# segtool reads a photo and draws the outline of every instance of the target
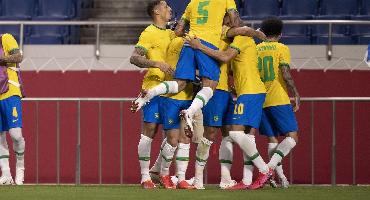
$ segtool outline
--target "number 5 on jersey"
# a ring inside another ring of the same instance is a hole
[[[209,5],[210,1],[208,0],[209,1],[205,1],[199,2],[198,7],[198,14],[201,16],[197,18],[197,24],[202,25],[206,23],[207,23],[208,19],[208,11],[205,7]]]

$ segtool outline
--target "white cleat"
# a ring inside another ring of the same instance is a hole
[[[269,185],[273,188],[277,188],[278,186],[274,178],[272,178],[268,181],[269,183]]]
[[[0,185],[12,185],[14,182],[12,177],[10,176],[1,176],[0,179]]]
[[[180,110],[180,115],[181,119],[185,122],[186,127],[184,128],[185,134],[188,138],[192,138],[194,130],[193,125],[193,120],[191,116],[189,114],[187,110],[182,110],[181,112]]]
[[[130,109],[132,113],[135,113],[142,108],[145,104],[149,102],[150,99],[148,95],[147,96],[148,92],[145,90],[141,92],[137,98],[133,101]]]
[[[18,185],[23,185],[24,179],[24,173],[25,169],[23,168],[19,168],[21,167],[17,168],[16,169],[15,184]]]
[[[194,179],[196,178],[192,177],[192,178],[188,180],[184,180],[190,185],[193,185],[194,183]]]
[[[220,189],[226,189],[234,186],[238,183],[234,180],[231,180],[227,181],[221,181],[219,185]]]
[[[197,179],[199,178],[194,178],[193,187],[194,185],[195,189],[202,190],[206,189],[205,188],[203,184],[203,180]]]
[[[285,178],[283,178],[279,181],[281,181],[281,187],[284,188],[289,188],[289,181]]]
[[[175,186],[176,185],[177,185],[179,181],[178,182],[178,177],[176,176],[171,176],[171,180]]]

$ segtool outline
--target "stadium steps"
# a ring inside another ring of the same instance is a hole
[[[149,20],[146,11],[146,5],[149,0],[94,0],[92,8],[85,9],[83,12],[87,16],[87,20],[94,21],[130,21],[135,20],[139,21],[144,20]],[[110,26],[102,26],[100,34],[101,34],[101,44],[133,44],[137,42],[138,36],[145,27],[139,25],[137,26],[124,27]],[[81,37],[80,42],[83,44],[95,44],[96,30],[94,26],[84,26],[81,30]]]

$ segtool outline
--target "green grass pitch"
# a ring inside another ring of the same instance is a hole
[[[24,186],[0,186],[0,195],[1,199],[18,200],[18,199],[31,200],[40,200],[44,199],[49,200],[93,200],[98,199],[111,200],[128,200],[132,199],[139,200],[152,200],[156,199],[165,200],[173,200],[182,199],[193,200],[197,199],[212,200],[222,199],[233,200],[239,199],[248,200],[272,200],[276,199],[281,200],[326,200],[330,199],[337,200],[356,200],[369,199],[370,195],[370,186],[339,186],[335,187],[325,186],[293,186],[288,189],[273,189],[269,187],[256,191],[230,191],[220,190],[215,186],[208,186],[206,190],[194,190],[190,191],[178,190],[172,190],[156,189],[151,191],[142,189],[138,186],[125,185],[109,186],[104,185],[100,186],[60,186],[26,185]]]

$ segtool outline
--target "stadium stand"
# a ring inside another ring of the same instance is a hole
[[[269,16],[276,16],[280,14],[280,4],[278,0],[266,0],[262,1],[258,0],[246,0],[244,1],[243,12],[243,19],[248,20],[259,20],[265,18]]]

